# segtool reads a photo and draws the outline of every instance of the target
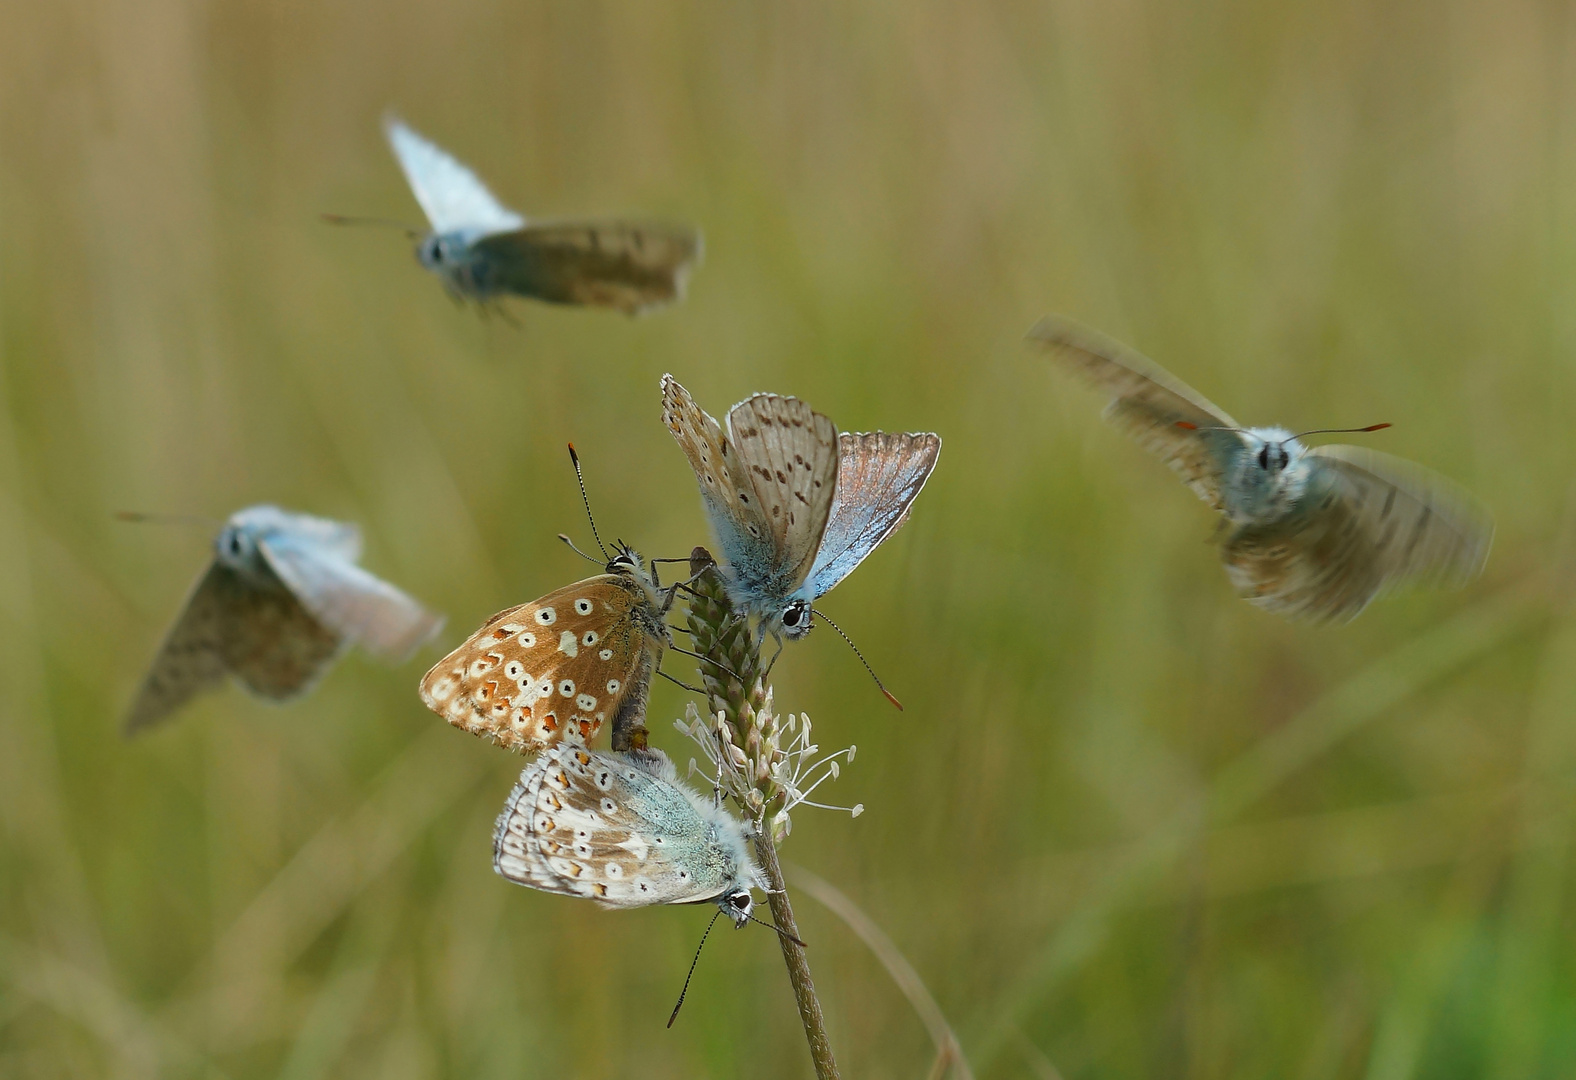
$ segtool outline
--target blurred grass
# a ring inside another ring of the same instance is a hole
[[[909,708],[892,714],[839,641],[819,635],[786,653],[775,677],[782,706],[810,712],[825,744],[860,743],[837,797],[869,808],[858,821],[800,813],[787,855],[856,900],[916,967],[983,1077],[1563,1077],[1576,1057],[1571,844],[1576,654],[1568,602],[1576,337],[1576,38],[1567,8],[1551,4],[936,3],[387,5],[68,1],[0,12],[0,649],[0,1076],[804,1076],[808,1065],[774,942],[752,930],[709,945],[677,1030],[661,1031],[704,916],[685,908],[612,914],[502,885],[488,867],[488,828],[518,763],[441,725],[414,697],[420,661],[394,674],[352,654],[306,702],[274,710],[227,689],[144,741],[122,743],[116,719],[207,548],[202,530],[115,523],[115,508],[225,513],[260,500],[362,522],[371,567],[450,613],[449,644],[487,615],[584,573],[554,535],[585,532],[562,444],[576,441],[602,528],[656,554],[681,555],[704,536],[692,479],[657,417],[657,377],[670,369],[715,413],[757,388],[801,394],[847,429],[936,429],[946,454],[909,527],[826,601]],[[1018,339],[1045,310],[1064,311],[1136,344],[1243,419],[1305,426],[1393,421],[1382,447],[1435,466],[1483,495],[1501,525],[1486,580],[1465,594],[1396,597],[1341,630],[1287,626],[1233,600],[1209,547],[1209,515],[1160,467],[1098,423],[1098,400],[1057,378]],[[641,212],[702,224],[708,253],[685,306],[639,321],[521,306],[519,330],[451,308],[396,235],[323,227],[319,211],[416,216],[376,125],[389,106],[463,158],[527,215]],[[815,905],[800,905],[819,985],[847,1076],[922,1076],[934,1055],[923,1025],[855,935]],[[653,718],[679,715],[684,695],[659,685]]]

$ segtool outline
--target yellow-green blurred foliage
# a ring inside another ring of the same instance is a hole
[[[774,674],[780,706],[810,712],[822,745],[861,747],[830,796],[868,807],[859,820],[802,809],[783,856],[838,884],[892,937],[932,988],[981,1077],[1567,1077],[1576,1058],[1576,901],[1571,860],[1576,739],[1576,634],[1561,566],[1572,544],[1576,328],[1576,24],[1567,5],[1503,2],[724,3],[23,0],[0,16],[0,1074],[9,1077],[804,1077],[810,1068],[774,938],[759,927],[713,937],[678,1025],[662,1027],[709,909],[614,912],[504,884],[490,869],[489,829],[521,761],[451,729],[421,707],[414,683],[439,648],[393,672],[352,653],[307,700],[274,709],[229,686],[142,740],[121,740],[118,717],[209,548],[205,526],[121,524],[115,509],[225,514],[263,500],[364,525],[368,567],[450,614],[446,649],[492,613],[589,572],[554,536],[587,534],[563,444],[575,440],[603,531],[665,556],[707,539],[692,476],[659,420],[658,376],[672,370],[714,414],[756,389],[801,395],[846,429],[936,429],[946,449],[908,527],[824,602],[908,707],[896,714],[830,630],[786,651]],[[1480,493],[1500,523],[1486,578],[1465,592],[1392,598],[1341,629],[1289,625],[1234,598],[1208,544],[1212,517],[1165,469],[1098,421],[1099,400],[1022,347],[1021,334],[1052,309],[1131,341],[1246,421],[1305,427],[1395,422],[1371,444],[1431,465]],[[701,224],[708,248],[686,304],[642,319],[517,304],[518,328],[451,306],[396,232],[324,226],[320,211],[418,216],[377,124],[389,107],[476,168],[505,202],[544,217],[626,211]],[[845,925],[803,894],[796,905],[845,1076],[923,1076],[933,1056],[923,1025]],[[659,683],[650,727],[682,762],[682,691]]]

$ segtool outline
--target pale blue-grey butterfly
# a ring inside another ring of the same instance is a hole
[[[1489,515],[1474,498],[1448,480],[1408,461],[1349,445],[1303,446],[1300,437],[1330,430],[1375,431],[1388,425],[1294,433],[1279,427],[1243,428],[1217,407],[1145,357],[1071,320],[1049,315],[1027,335],[1067,369],[1112,396],[1104,418],[1166,461],[1196,494],[1226,518],[1221,559],[1238,593],[1262,608],[1298,619],[1346,621],[1356,616],[1376,595],[1401,582],[1426,580],[1459,585],[1478,575],[1487,557],[1494,529]]]
[[[506,880],[541,891],[584,898],[607,908],[624,909],[667,904],[713,903],[738,926],[757,921],[803,948],[804,943],[785,930],[753,917],[753,888],[768,889],[768,881],[748,854],[745,826],[726,812],[717,800],[707,801],[679,781],[671,761],[657,749],[604,753],[561,742],[548,749],[524,769],[496,823],[494,834],[494,868]],[[667,1024],[671,1027],[685,998],[682,991]]]
[[[391,115],[384,121],[387,138],[432,229],[420,239],[416,255],[423,266],[438,275],[453,296],[485,303],[507,294],[562,304],[610,307],[632,315],[682,298],[687,279],[701,254],[701,237],[695,229],[660,224],[618,221],[527,222],[523,216],[501,204],[469,168]]]
[[[906,521],[912,505],[935,466],[942,441],[933,433],[838,433],[832,421],[797,398],[760,393],[736,404],[726,415],[726,431],[668,374],[662,380],[664,421],[686,455],[698,479],[707,515],[727,564],[724,573],[732,602],[759,619],[762,631],[796,640],[810,631],[813,603],[832,589]]]
[[[495,825],[494,870],[512,882],[544,891],[582,897],[609,908],[634,908],[660,904],[715,903],[741,926],[753,909],[752,889],[766,885],[748,852],[744,826],[715,803],[705,800],[680,782],[668,757],[652,748],[638,753],[605,753],[562,742],[546,750],[524,769]]]
[[[427,610],[405,593],[357,566],[362,538],[354,525],[260,505],[238,511],[225,524],[214,543],[214,559],[194,587],[172,629],[168,633],[128,713],[124,728],[129,734],[165,719],[198,693],[216,686],[229,674],[261,697],[283,701],[306,691],[345,647],[355,642],[386,661],[401,662],[441,629],[443,617]]]

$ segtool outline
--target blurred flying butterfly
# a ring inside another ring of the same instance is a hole
[[[383,660],[399,663],[440,630],[443,620],[398,589],[355,565],[362,548],[357,526],[262,505],[240,510],[229,519],[215,541],[215,558],[194,587],[183,610],[164,641],[126,718],[128,735],[162,720],[199,692],[213,687],[230,674],[255,694],[282,701],[306,691],[348,644],[357,643]]]
[[[726,433],[669,374],[662,379],[664,421],[686,455],[698,479],[706,513],[728,565],[724,575],[732,602],[758,618],[763,632],[798,640],[812,629],[812,605],[852,572],[878,545],[901,527],[936,463],[942,440],[933,433],[837,433],[832,421],[797,398],[759,393],[735,405],[726,416]]]
[[[646,750],[646,732],[643,722],[651,679],[659,670],[664,650],[674,647],[665,618],[676,594],[676,587],[663,588],[635,551],[620,542],[600,575],[560,588],[534,601],[499,612],[423,677],[419,690],[427,707],[454,725],[518,753],[531,753],[564,740],[589,744],[611,716],[613,750]],[[571,445],[570,453],[579,477],[579,462]],[[593,518],[590,525],[600,547]]]
[[[1035,326],[1028,336],[1071,372],[1113,396],[1103,415],[1110,423],[1165,460],[1199,497],[1224,516],[1229,529],[1221,548],[1227,574],[1240,595],[1268,611],[1316,621],[1351,620],[1380,592],[1409,579],[1462,584],[1480,573],[1492,541],[1493,524],[1478,502],[1450,481],[1408,461],[1353,446],[1303,447],[1300,437],[1330,429],[1295,434],[1279,427],[1242,428],[1228,415],[1145,357],[1070,320],[1050,315]],[[1338,430],[1375,431],[1389,424],[1363,428]]]
[[[472,171],[392,115],[384,121],[387,138],[432,229],[420,239],[416,255],[423,266],[438,275],[453,296],[485,303],[508,293],[551,303],[608,307],[632,315],[682,298],[688,275],[701,255],[701,235],[692,228],[622,221],[528,222],[518,213],[502,205]]]

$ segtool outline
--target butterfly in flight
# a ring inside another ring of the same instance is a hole
[[[165,719],[198,693],[214,687],[229,674],[254,693],[269,699],[285,701],[307,690],[346,646],[356,643],[387,662],[402,662],[442,628],[443,617],[427,610],[405,593],[356,565],[361,552],[361,531],[354,525],[261,505],[238,511],[225,524],[215,542],[214,559],[197,582],[151,666],[125,720],[128,735]]]
[[[454,298],[486,304],[504,295],[516,295],[551,303],[612,308],[632,315],[682,299],[688,275],[701,256],[701,237],[695,229],[660,224],[611,220],[532,222],[501,204],[470,169],[392,115],[385,120],[385,133],[415,196],[431,226],[420,238],[416,253],[421,265],[438,275]],[[330,220],[348,222],[358,220],[330,215]]]
[[[671,374],[661,380],[664,420],[697,476],[707,516],[727,564],[724,574],[732,603],[757,618],[762,631],[797,641],[811,630],[814,603],[850,574],[877,546],[901,527],[936,463],[942,441],[935,433],[838,433],[832,421],[797,398],[757,393],[732,407],[726,417],[726,429],[699,407]]]
[[[1387,588],[1412,580],[1461,585],[1478,575],[1486,560],[1493,534],[1492,520],[1475,499],[1447,479],[1406,460],[1348,445],[1303,446],[1301,436],[1332,430],[1375,431],[1390,425],[1294,433],[1279,427],[1242,428],[1231,417],[1147,358],[1064,317],[1050,316],[1037,323],[1027,337],[1066,369],[1111,397],[1105,419],[1166,462],[1196,494],[1225,518],[1221,555],[1229,579],[1243,598],[1268,611],[1311,621],[1348,621]]]

